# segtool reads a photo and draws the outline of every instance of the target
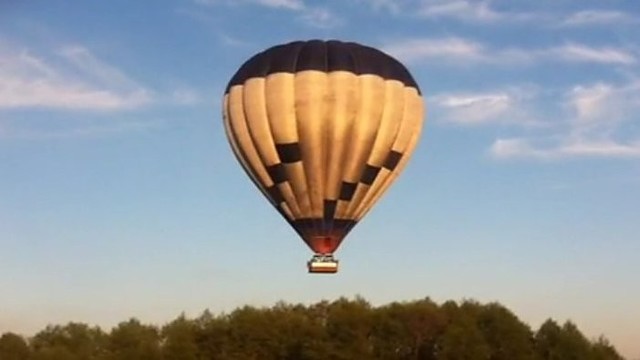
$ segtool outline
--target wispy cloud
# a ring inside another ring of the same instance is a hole
[[[574,44],[569,44],[549,49],[547,52],[551,57],[556,56],[560,59],[569,61],[601,63],[606,64],[618,64],[625,65],[634,64],[636,60],[635,56],[630,52],[625,50],[608,47],[600,48],[589,47],[584,45]]]
[[[559,148],[560,153],[570,156],[593,156],[616,157],[640,157],[640,141],[635,141],[627,144],[610,140],[608,141],[578,141],[566,144]]]
[[[186,7],[175,9],[175,13],[189,18],[195,20],[213,31],[214,35],[218,38],[220,42],[226,46],[233,47],[251,47],[255,45],[249,40],[229,34],[227,29],[223,28],[219,19],[219,17],[211,13],[203,11],[200,8]],[[205,1],[202,5],[208,5]]]
[[[298,18],[301,22],[305,24],[313,27],[322,28],[333,28],[342,24],[342,19],[337,16],[332,12],[325,8],[321,8],[317,7],[315,8],[307,8],[303,10]]]
[[[600,83],[590,86],[575,86],[568,95],[567,105],[575,112],[574,123],[580,127],[591,124],[596,124],[604,119],[606,114],[616,119],[620,114],[613,113],[616,109],[612,106],[614,93],[618,92],[611,85]]]
[[[305,6],[303,2],[299,0],[254,0],[255,2],[265,6],[277,8],[284,8],[294,10],[302,10]]]
[[[297,10],[301,9],[305,7],[303,1],[299,0],[195,0],[195,3],[205,5],[218,5],[223,4],[227,5],[242,4],[256,4],[268,7],[275,8],[282,8],[286,9]]]
[[[374,11],[386,11],[393,14],[428,19],[452,19],[467,23],[481,25],[499,25],[503,24],[520,25],[535,22],[536,26],[555,27],[572,27],[615,24],[630,24],[640,22],[640,18],[631,14],[616,10],[598,9],[591,9],[574,12],[567,15],[557,11],[553,12],[537,10],[525,11],[519,11],[511,9],[505,9],[498,6],[509,2],[490,0],[350,0]],[[215,0],[200,0],[204,1],[217,1]]]
[[[234,47],[246,47],[254,45],[252,44],[248,41],[237,38],[225,33],[220,32],[217,34],[223,44]]]
[[[621,11],[609,10],[584,10],[572,14],[565,18],[560,25],[571,26],[600,25],[627,23],[637,21],[639,21],[630,15]]]
[[[568,137],[570,141],[582,144],[586,142],[602,144],[602,143],[611,144],[616,138],[637,136],[640,141],[640,133],[626,132],[621,128],[627,124],[639,124],[640,120],[637,116],[640,109],[640,81],[633,81],[628,84],[621,86],[604,83],[599,83],[588,85],[574,86],[566,95],[565,105],[569,113],[569,128]],[[588,148],[586,145],[578,148]]]
[[[544,160],[551,160],[564,158],[585,157],[591,157],[640,158],[640,141],[636,141],[628,143],[622,143],[611,140],[607,141],[593,141],[585,140],[572,142],[564,140],[557,144],[549,145],[548,146],[537,144],[530,139],[520,138],[512,138],[508,139],[497,139],[490,148],[490,153],[494,158],[501,159],[519,159],[526,158]]]
[[[54,128],[46,128],[33,126],[17,125],[12,126],[4,122],[0,122],[0,139],[39,140],[62,139],[77,139],[94,138],[115,135],[113,134],[149,131],[161,127],[163,123],[155,120],[141,121],[129,121],[111,121],[107,122],[68,124]]]
[[[508,93],[489,93],[485,94],[456,94],[438,95],[433,97],[430,102],[435,107],[439,107],[443,112],[442,120],[460,124],[472,125],[483,124],[491,122],[497,122],[502,116],[513,108],[514,99]]]
[[[520,12],[509,12],[496,10],[489,1],[455,0],[422,0],[416,13],[420,16],[428,18],[443,18],[443,17],[456,19],[468,22],[488,23],[505,22],[520,22],[528,20],[540,19],[543,15],[539,14]]]
[[[308,6],[303,0],[195,0],[196,4],[207,5],[256,5],[274,9],[281,9],[293,12],[298,14],[297,19],[308,26],[322,28],[331,28],[342,24],[342,19],[326,7],[312,6]]]
[[[447,38],[431,38],[409,39],[400,41],[396,41],[388,45],[383,46],[383,50],[394,56],[409,62],[414,62],[426,59],[434,58],[456,60],[471,61],[475,62],[480,61],[486,56],[486,50],[483,45],[477,42],[455,37]]]
[[[622,48],[606,47],[592,47],[585,45],[573,43],[543,48],[498,48],[487,45],[480,42],[458,37],[448,37],[446,38],[418,38],[397,40],[384,46],[382,49],[404,61],[414,63],[429,59],[447,60],[446,65],[499,64],[533,64],[537,62],[548,61],[575,62],[626,65],[632,65],[638,62],[633,52]]]
[[[375,11],[387,11],[391,13],[396,14],[400,13],[402,9],[402,1],[398,0],[351,0],[357,3],[368,6]]]
[[[112,87],[119,88],[135,88],[140,86],[120,70],[115,67],[104,62],[98,59],[85,47],[76,45],[62,47],[58,50],[58,54],[67,61],[69,65],[75,68],[78,72],[82,73],[85,79],[96,83],[105,84]]]
[[[419,14],[429,17],[452,17],[466,20],[481,21],[494,21],[502,18],[502,15],[491,9],[488,2],[474,2],[463,0],[459,0],[455,1],[424,1],[422,7],[419,11]]]
[[[497,139],[490,148],[490,154],[496,158],[503,159],[522,158],[553,159],[575,157],[640,157],[640,134],[637,126],[639,121],[636,114],[640,111],[640,81],[633,81],[620,87],[612,84],[599,83],[587,86],[583,85],[574,87],[566,93],[564,104],[566,110],[564,126],[556,128],[554,133],[535,137],[518,137]]]
[[[171,96],[172,101],[177,104],[182,105],[191,105],[196,104],[202,101],[202,96],[198,92],[193,89],[189,88],[180,88],[175,90],[174,90]]]
[[[496,1],[484,0],[421,0],[410,10],[405,9],[405,13],[409,13],[426,18],[444,18],[455,19],[470,23],[490,24],[507,23],[522,23],[526,21],[535,21],[538,25],[571,27],[630,23],[640,22],[640,18],[635,17],[627,13],[615,10],[597,9],[582,10],[568,15],[544,12],[522,12],[501,10],[493,5]]]
[[[522,86],[520,87],[510,87],[496,91],[482,92],[465,92],[437,94],[429,98],[428,102],[439,121],[464,126],[478,126],[490,124],[496,124],[523,127],[540,127],[546,125],[538,121],[527,102],[535,96],[538,91],[534,86]]]
[[[517,138],[510,138],[506,139],[496,139],[489,149],[490,154],[495,158],[502,159],[520,158],[524,157],[531,158],[537,158],[542,159],[550,157],[548,150],[541,150],[531,145],[529,139]]]
[[[49,58],[33,54],[27,50],[3,44],[0,47],[0,109],[34,107],[94,110],[118,110],[138,107],[151,102],[151,93],[116,68],[99,60],[87,49],[79,46],[65,47]]]

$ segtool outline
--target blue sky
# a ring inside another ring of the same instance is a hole
[[[535,328],[546,318],[575,321],[588,336],[606,335],[628,357],[639,357],[640,304],[640,235],[640,45],[637,34],[640,10],[635,1],[508,1],[354,0],[320,2],[307,0],[201,0],[137,2],[120,0],[105,2],[50,2],[6,1],[0,2],[0,293],[0,331],[34,332],[51,323],[81,321],[108,327],[131,316],[159,324],[172,319],[183,311],[194,316],[207,308],[220,312],[243,304],[270,305],[277,301],[308,302],[360,294],[375,304],[428,296],[437,301],[471,299],[502,302]],[[337,251],[342,271],[336,276],[309,276],[304,269],[311,252],[249,182],[233,157],[223,133],[220,104],[225,85],[240,64],[257,51],[284,41],[313,38],[350,40],[381,48],[406,63],[424,92],[428,117],[421,141],[407,170]]]

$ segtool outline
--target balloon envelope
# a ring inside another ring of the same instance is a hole
[[[423,126],[424,104],[419,87],[405,67],[395,59],[377,49],[351,42],[311,40],[293,42],[272,47],[253,56],[240,67],[228,83],[223,99],[223,118],[227,136],[234,154],[252,181],[314,252],[324,254],[334,253],[349,232],[366,214],[402,171],[416,146]]]

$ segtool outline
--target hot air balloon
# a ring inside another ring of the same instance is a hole
[[[250,57],[230,79],[223,97],[223,117],[225,130],[233,153],[251,180],[314,253],[307,266],[310,273],[336,273],[339,265],[333,255],[347,235],[380,198],[403,170],[419,140],[424,120],[425,107],[419,86],[403,64],[380,50],[353,42],[309,40],[291,42],[271,47]]]

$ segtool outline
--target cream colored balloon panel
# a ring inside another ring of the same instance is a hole
[[[360,94],[358,77],[354,73],[343,71],[336,71],[328,74],[329,79],[327,96],[325,100],[327,104],[327,112],[325,118],[326,125],[322,135],[325,139],[324,148],[325,161],[324,168],[325,185],[324,194],[324,200],[331,199],[335,200],[339,197],[341,181],[343,177],[347,149],[351,142],[350,134],[352,131],[357,114]]]
[[[360,220],[380,198],[402,172],[414,151],[418,141],[423,126],[424,106],[423,100],[419,93],[413,88],[406,87],[403,89],[404,95],[402,118],[397,135],[394,140],[385,162],[366,197],[356,208],[354,214],[354,220]]]
[[[355,119],[348,136],[348,147],[342,154],[344,159],[340,189],[335,217],[342,219],[348,219],[347,212],[350,203],[359,201],[363,195],[362,190],[358,185],[368,157],[374,143],[377,134],[384,105],[384,79],[374,75],[359,75],[357,110]]]
[[[232,130],[230,123],[230,118],[228,104],[229,100],[229,96],[225,94],[223,101],[223,116],[225,132],[226,135],[229,140],[234,156],[238,160],[246,174],[250,177],[251,181],[266,195],[266,191],[258,179],[248,163],[245,156],[239,148],[238,141],[235,135]]]
[[[268,195],[270,189],[274,184],[270,178],[255,148],[246,122],[242,100],[243,96],[243,91],[242,86],[233,86],[225,97],[227,106],[225,108],[225,128],[230,135],[230,141],[235,154],[239,158],[242,165],[262,192],[271,199]]]
[[[422,116],[421,98],[415,89],[406,87],[398,81],[386,80],[374,75],[358,75],[341,71],[329,74],[318,71],[307,71],[295,74],[281,73],[247,80],[243,86],[233,86],[225,99],[229,120],[225,121],[243,163],[259,183],[263,191],[290,220],[309,218],[360,219],[386,188],[399,170],[395,167],[407,158],[403,153],[411,153],[410,141],[414,136]]]
[[[276,73],[266,76],[264,93],[266,98],[266,111],[273,138],[274,144],[297,144],[299,141],[296,121],[294,84],[296,79],[293,73]],[[311,210],[311,204],[309,199],[303,165],[297,160],[300,156],[293,156],[293,161],[281,161],[285,157],[287,147],[283,145],[275,146],[281,165],[280,170],[286,180],[279,185],[285,199],[286,205],[291,211],[290,219],[304,218]],[[288,145],[290,149],[294,149],[295,145]]]
[[[328,78],[326,72],[316,71],[303,71],[295,74],[295,108],[302,162],[305,171],[311,205],[311,213],[307,214],[307,218],[321,218],[323,213],[324,177],[324,129],[326,125],[326,97],[328,89]]]
[[[354,219],[356,210],[368,195],[380,173],[383,168],[393,144],[396,138],[402,121],[404,92],[404,86],[401,82],[392,80],[387,80],[380,84],[380,88],[383,94],[378,101],[382,109],[381,113],[375,115],[378,117],[376,131],[373,137],[373,141],[372,146],[366,154],[366,158],[362,161],[363,166],[360,172],[359,184],[352,200],[349,204],[344,216],[345,218]]]
[[[251,78],[246,81],[243,86],[243,104],[245,111],[245,119],[254,145],[260,157],[261,161],[274,185],[268,188],[271,194],[272,199],[291,219],[295,216],[302,216],[301,212],[294,194],[288,182],[288,176],[287,171],[278,154],[278,149],[274,140],[274,132],[270,123],[268,114],[266,94],[269,92],[265,84],[267,79],[263,78]]]

